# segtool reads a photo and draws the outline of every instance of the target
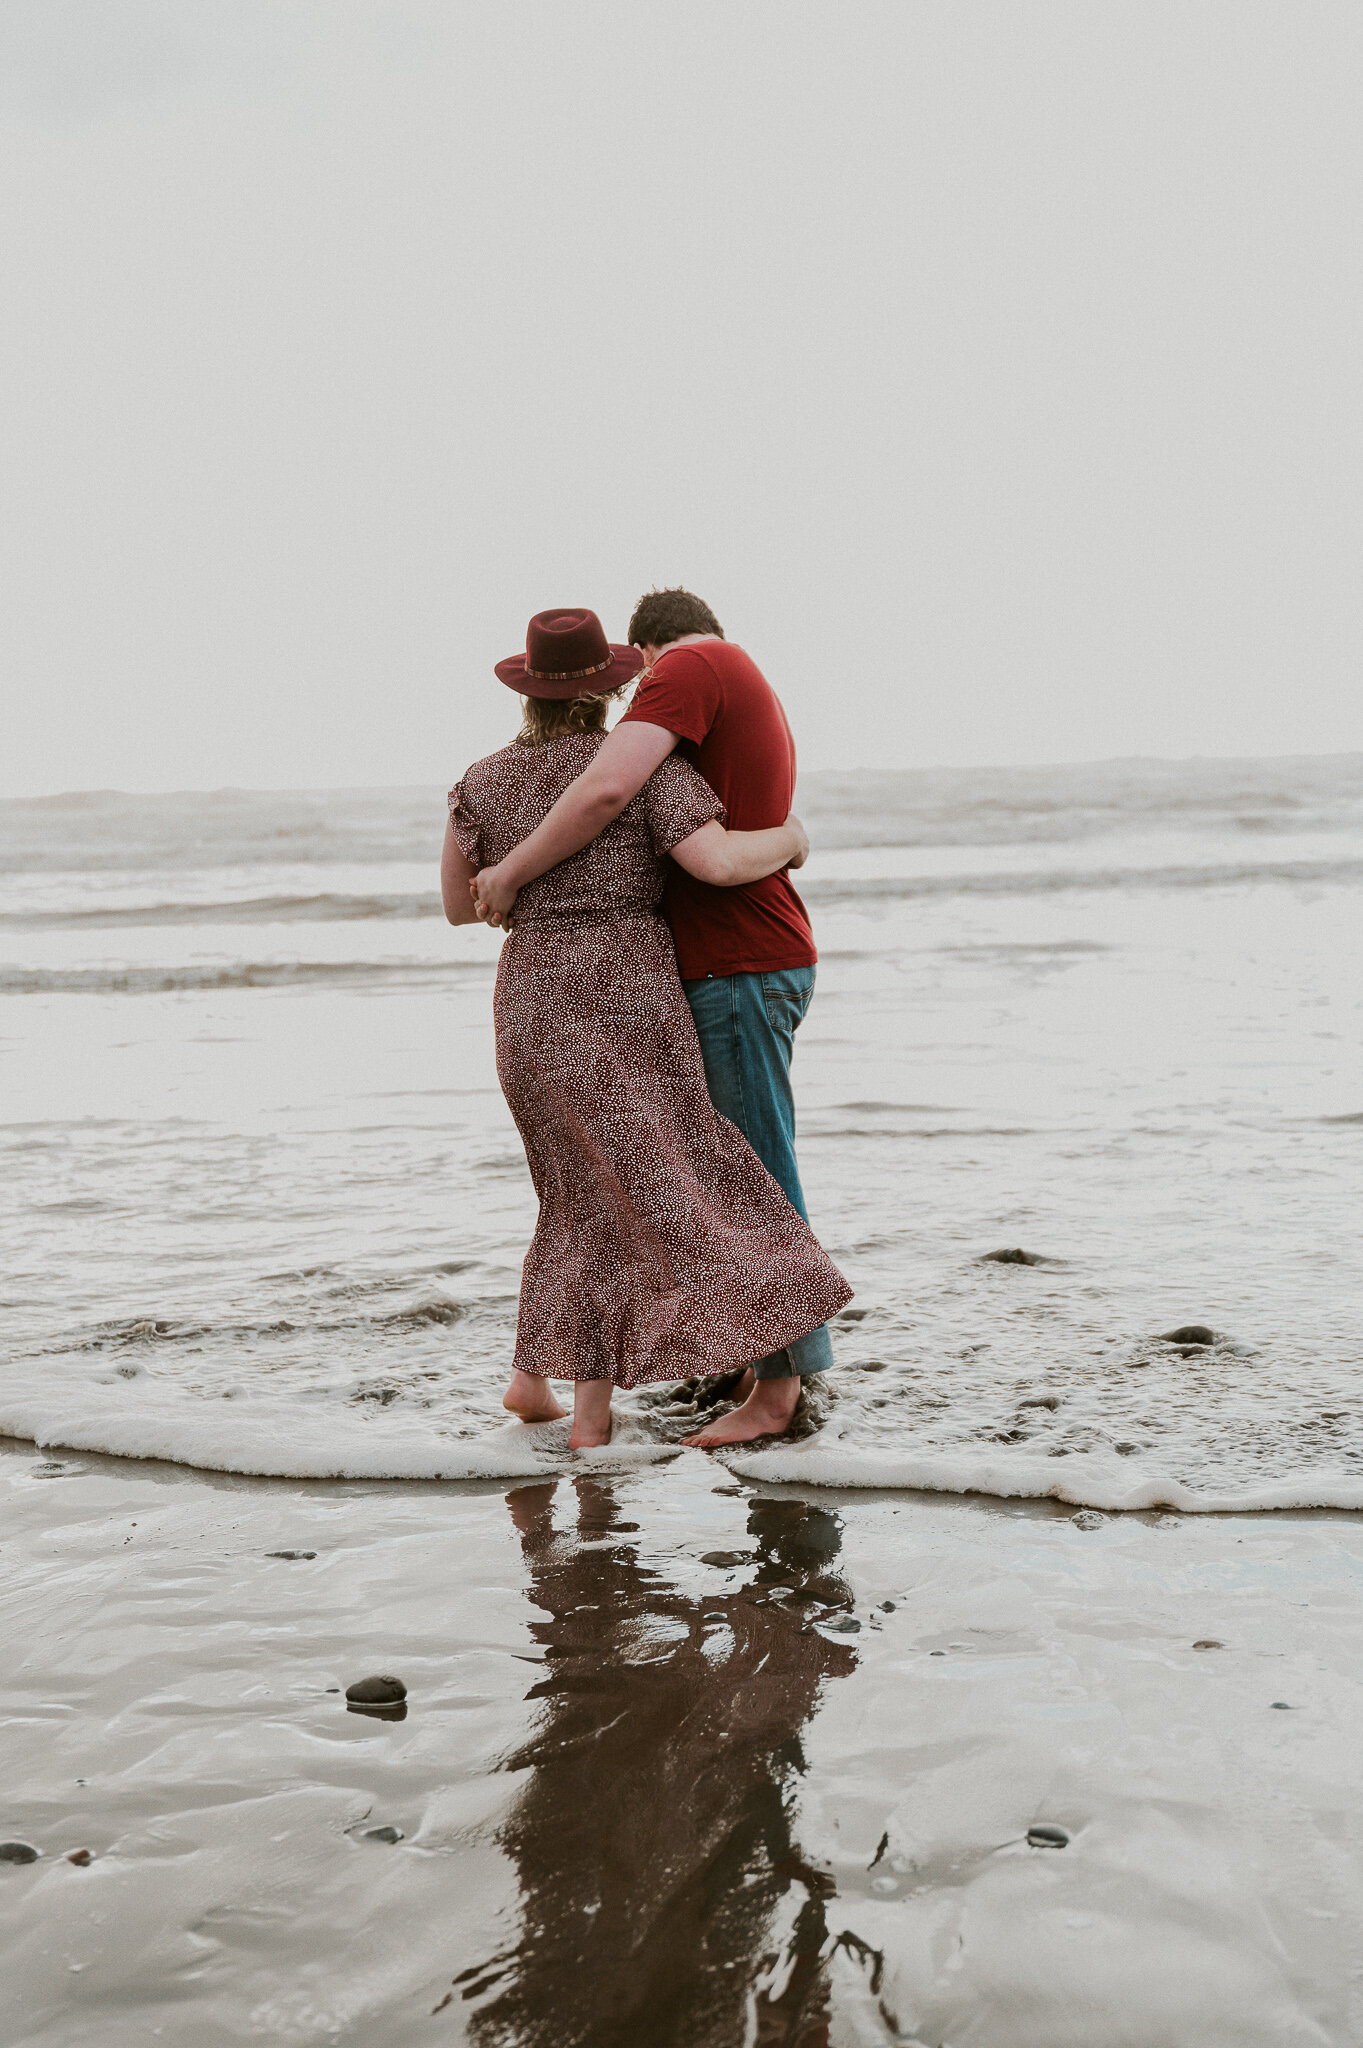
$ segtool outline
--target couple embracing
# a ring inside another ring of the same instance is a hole
[[[506,928],[494,1002],[498,1075],[524,1144],[541,1211],[523,1272],[515,1362],[504,1406],[528,1422],[562,1415],[548,1382],[574,1381],[573,1449],[608,1443],[612,1390],[751,1367],[752,1385],[739,1406],[687,1442],[707,1448],[785,1432],[795,1414],[802,1379],[832,1364],[827,1322],[852,1293],[809,1229],[795,1156],[790,1066],[794,1036],[813,992],[816,956],[809,921],[787,873],[807,857],[807,838],[790,811],[795,775],[794,743],[777,695],[700,599],[680,589],[650,592],[634,610],[627,646],[610,644],[591,610],[545,611],[529,622],[525,653],[496,664],[497,677],[524,698],[524,724],[512,744],[474,764],[450,793],[441,896],[452,925],[481,919]],[[638,677],[632,705],[608,736],[608,705]]]

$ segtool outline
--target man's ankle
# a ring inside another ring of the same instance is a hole
[[[800,1381],[797,1375],[783,1375],[776,1377],[757,1379],[754,1392],[762,1397],[763,1405],[792,1412],[798,1403],[800,1391]]]

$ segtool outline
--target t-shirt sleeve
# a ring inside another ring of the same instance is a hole
[[[450,790],[447,801],[450,820],[456,842],[461,852],[476,870],[488,865],[484,859],[479,822],[471,806],[466,781],[461,781]]]
[[[659,656],[650,675],[640,684],[622,722],[639,721],[652,723],[698,745],[707,735],[717,716],[720,698],[719,683],[708,662],[693,647],[681,647]]]
[[[657,853],[664,857],[674,847],[712,819],[725,819],[725,809],[711,787],[690,763],[674,754],[665,760],[644,785],[640,793],[648,829]]]

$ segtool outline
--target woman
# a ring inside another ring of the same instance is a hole
[[[529,1422],[561,1416],[547,1380],[575,1381],[573,1449],[609,1442],[612,1388],[721,1372],[778,1350],[829,1320],[852,1292],[737,1129],[713,1109],[669,931],[658,910],[668,855],[703,881],[732,886],[802,862],[807,842],[795,821],[762,832],[728,833],[717,797],[692,766],[673,754],[597,840],[522,890],[500,961],[494,1005],[499,1079],[524,1143],[541,1210],[524,1269],[514,1368],[503,1405]],[[441,875],[445,915],[455,925],[473,921],[472,880],[526,836],[587,765],[604,737],[607,705],[643,665],[637,649],[610,645],[592,611],[543,612],[530,621],[525,654],[496,665],[498,678],[525,697],[525,723],[513,744],[475,764],[451,793]]]

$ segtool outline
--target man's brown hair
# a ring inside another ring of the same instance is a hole
[[[635,608],[628,627],[628,638],[631,645],[661,647],[688,634],[703,634],[724,639],[723,630],[711,609],[702,600],[682,587],[651,591],[641,598]]]

